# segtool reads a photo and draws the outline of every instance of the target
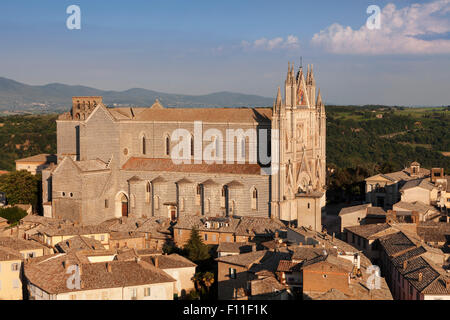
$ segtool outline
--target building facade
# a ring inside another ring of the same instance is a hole
[[[288,68],[283,100],[279,89],[273,108],[164,108],[158,100],[150,108],[106,108],[101,97],[73,97],[71,111],[60,116],[57,121],[57,150],[58,164],[43,171],[43,201],[45,214],[50,217],[66,219],[84,224],[93,224],[123,216],[146,217],[168,217],[173,220],[183,215],[276,217],[285,221],[294,221],[317,230],[321,230],[321,211],[325,204],[325,141],[326,133],[325,108],[319,91],[317,95],[313,69],[308,67],[306,78],[302,68],[295,74],[293,65]]]

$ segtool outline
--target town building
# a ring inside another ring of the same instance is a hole
[[[109,251],[99,251],[87,250],[41,257],[29,260],[24,266],[24,273],[26,281],[29,300],[172,300],[174,296],[174,284],[176,280],[167,273],[151,264],[138,258],[130,261],[120,261],[115,258],[116,254]]]
[[[339,213],[339,218],[340,232],[342,233],[346,227],[354,226],[364,224],[380,223],[385,222],[386,218],[386,212],[380,207],[373,207],[371,203],[364,204],[348,207],[343,208]]]
[[[401,200],[401,195],[400,191],[407,181],[418,179],[425,178],[430,176],[430,170],[421,167],[418,162],[412,162],[410,167],[404,169],[396,172],[376,175],[365,179],[366,185],[366,202],[370,203],[374,206],[381,207],[385,209],[391,209],[393,205]]]
[[[218,245],[222,243],[241,242],[249,242],[258,243],[272,239],[277,236],[283,236],[288,228],[279,220],[274,218],[254,217],[239,217],[235,216],[227,217],[214,217],[192,216],[186,216],[180,218],[173,227],[173,235],[175,244],[180,247],[184,246],[190,238],[191,232],[194,228],[198,231],[204,243],[210,245]]]
[[[41,172],[52,164],[56,164],[57,160],[57,156],[52,154],[39,154],[27,158],[19,159],[15,161],[16,165],[16,171],[25,170],[29,172],[34,175]]]
[[[23,296],[22,275],[22,264],[25,259],[36,257],[43,256],[45,252],[43,246],[35,242],[11,237],[0,237],[0,300],[22,300]]]
[[[139,217],[163,217],[175,220],[186,215],[275,217],[284,221],[296,221],[300,224],[321,231],[321,216],[325,202],[326,155],[325,151],[326,125],[325,109],[320,92],[316,93],[316,87],[313,69],[308,67],[306,77],[301,66],[296,75],[293,66],[289,66],[284,88],[284,100],[280,88],[272,108],[166,108],[158,101],[148,108],[107,108],[102,102],[102,97],[73,97],[71,110],[57,118],[57,150],[58,164],[43,171],[43,199],[45,215],[84,224],[94,224],[122,216]],[[177,130],[186,133],[187,152],[177,156],[181,163],[174,163],[173,156],[178,147],[173,134]],[[210,150],[210,157],[203,157]]]

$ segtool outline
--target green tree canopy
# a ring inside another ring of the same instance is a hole
[[[22,170],[16,171],[0,176],[0,190],[6,194],[7,203],[12,205],[19,204],[32,204],[34,208],[37,208],[38,204],[39,195],[41,180],[40,174],[35,176],[28,172],[29,171]]]
[[[202,240],[197,229],[193,228],[191,231],[190,237],[188,241],[184,247],[184,250],[186,250],[188,257],[191,261],[198,262],[200,262],[206,260],[210,258],[209,249],[208,247]]]
[[[0,217],[7,219],[9,224],[14,224],[18,222],[20,220],[27,215],[26,211],[20,208],[16,207],[11,207],[7,208],[0,208]]]

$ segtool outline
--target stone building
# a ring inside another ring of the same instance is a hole
[[[45,215],[84,224],[95,224],[106,220],[123,216],[138,217],[164,217],[174,220],[185,215],[276,217],[285,221],[293,221],[316,230],[321,230],[321,211],[325,204],[325,141],[326,133],[325,108],[319,91],[317,95],[313,69],[308,67],[305,78],[302,68],[295,74],[293,65],[288,68],[283,100],[279,89],[273,108],[165,108],[158,100],[149,108],[107,108],[100,97],[73,97],[71,110],[57,118],[57,150],[58,164],[43,171],[43,199]]]

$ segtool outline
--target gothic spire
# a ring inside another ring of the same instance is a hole
[[[281,91],[279,86],[278,89],[278,90],[276,98],[274,104],[274,110],[277,111],[281,109],[282,104]]]
[[[321,95],[320,88],[318,90],[318,94],[317,98],[316,102],[317,101],[316,105],[319,106],[321,106],[323,104]]]

